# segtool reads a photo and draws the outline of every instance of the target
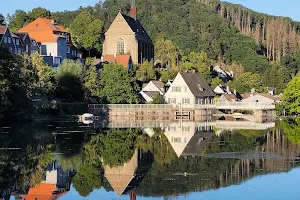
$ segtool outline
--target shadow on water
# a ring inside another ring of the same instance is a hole
[[[117,196],[126,195],[133,199],[137,196],[163,197],[183,195],[192,192],[199,192],[242,183],[256,176],[271,173],[284,172],[299,166],[300,147],[298,143],[297,134],[298,120],[275,122],[270,128],[270,122],[263,124],[250,124],[242,126],[236,122],[236,127],[230,129],[222,123],[198,122],[174,122],[166,124],[160,124],[156,127],[122,128],[104,129],[93,124],[89,126],[76,122],[37,122],[30,124],[6,127],[2,126],[0,137],[0,193],[6,200],[11,195],[28,199],[34,194],[42,196],[50,195],[53,200],[67,194],[70,190],[75,189],[80,197],[86,197],[97,189],[104,188],[106,192],[114,191]],[[44,191],[47,186],[47,194],[38,192]]]

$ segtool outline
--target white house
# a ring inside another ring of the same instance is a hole
[[[159,95],[162,96],[165,94],[165,87],[164,89],[165,84],[163,82],[159,81],[151,80],[153,81],[151,81],[145,85],[140,93],[144,99],[148,102],[154,101],[153,100],[154,98]]]
[[[166,94],[165,95],[165,101],[170,104],[174,104],[180,106],[184,108],[192,108],[196,106],[194,105],[201,104],[212,104],[215,96],[215,94],[207,83],[204,77],[199,73],[183,73],[181,72],[177,74],[177,75]]]
[[[263,103],[268,104],[279,103],[281,102],[281,98],[278,96],[273,96],[268,93],[244,93],[246,94],[241,94],[242,98],[243,98],[242,102],[249,103]]]

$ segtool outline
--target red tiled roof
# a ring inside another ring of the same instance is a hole
[[[7,26],[5,25],[0,25],[0,34],[4,34],[7,28]]]
[[[18,38],[20,37],[13,33],[10,35],[14,38]]]
[[[103,56],[103,61],[106,61],[110,63],[116,63],[122,65],[126,68],[128,68],[128,67],[131,57],[130,55],[115,55],[117,56],[111,55],[105,55],[107,56]]]
[[[52,200],[56,199],[65,194],[65,192],[57,194],[53,194],[53,193],[56,189],[56,184],[49,184],[41,183],[34,187],[30,188],[28,194],[26,195],[20,195],[23,199],[28,200],[37,200],[35,199],[42,200]]]
[[[18,31],[19,32],[26,32],[28,33],[30,37],[36,39],[37,42],[56,42],[57,40],[56,36],[54,34],[64,33],[68,33],[70,32],[63,27],[55,24],[53,24],[51,19],[39,18],[25,26]]]

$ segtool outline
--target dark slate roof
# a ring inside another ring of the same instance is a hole
[[[161,95],[160,94],[158,91],[143,91],[143,92],[153,99],[154,98]]]
[[[29,34],[27,33],[21,33],[17,32],[19,33],[14,33],[23,40],[25,39],[25,37]]]
[[[214,134],[213,132],[198,132],[193,136],[185,148],[182,154],[180,154],[184,156],[197,155],[202,154],[205,149],[206,149],[209,144],[210,141]]]
[[[121,13],[123,17],[134,33],[148,39],[148,40],[152,41],[150,37],[149,36],[146,31],[138,20],[133,19],[133,18],[122,13]]]
[[[195,97],[200,98],[211,97],[215,97],[215,94],[207,83],[204,77],[199,73],[182,73],[182,72],[180,73],[184,80]],[[202,92],[199,87],[199,85],[203,90]]]

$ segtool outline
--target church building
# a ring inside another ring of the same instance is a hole
[[[136,15],[137,11],[135,4],[135,0],[131,0],[131,5],[130,16],[125,15],[120,10],[110,27],[105,34],[105,40],[103,44],[103,51],[102,56],[104,57],[111,56],[118,57],[118,55],[131,55],[132,60],[133,64],[141,64],[146,60],[151,61],[154,57],[154,47],[151,39],[141,24],[137,19]]]

